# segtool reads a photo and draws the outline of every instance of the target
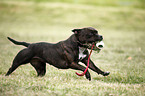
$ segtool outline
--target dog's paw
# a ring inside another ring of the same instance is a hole
[[[90,73],[86,73],[85,75],[87,80],[88,79],[90,81],[91,81],[91,77]]]
[[[105,72],[101,75],[106,76],[107,76],[111,73],[109,72]]]
[[[86,79],[90,80],[88,81],[91,81],[91,77],[90,77]]]

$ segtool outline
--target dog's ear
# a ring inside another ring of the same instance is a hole
[[[75,33],[73,34],[77,34],[83,29],[74,29],[71,31]]]

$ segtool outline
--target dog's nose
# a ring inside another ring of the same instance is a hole
[[[103,36],[101,35],[100,34],[100,39],[103,40]]]

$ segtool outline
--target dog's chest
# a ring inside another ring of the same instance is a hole
[[[79,60],[85,59],[84,58],[88,55],[85,53],[86,49],[85,48],[79,47]]]

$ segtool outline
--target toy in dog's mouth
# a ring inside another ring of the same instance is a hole
[[[91,49],[92,46],[95,45],[93,48],[93,50],[97,51],[99,53],[102,48],[103,50],[104,46],[104,42],[102,41],[98,41],[96,42],[95,42],[87,44],[89,50],[90,49]]]

